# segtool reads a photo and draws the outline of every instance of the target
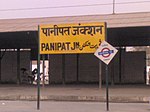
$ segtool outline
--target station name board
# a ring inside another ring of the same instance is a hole
[[[39,26],[39,38],[40,50],[40,54],[65,54],[70,53],[68,54],[75,53],[94,53],[99,46],[100,46],[101,42],[105,40],[105,23],[101,23],[97,22],[98,23],[86,23],[70,24],[66,24],[42,25]]]

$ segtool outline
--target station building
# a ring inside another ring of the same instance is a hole
[[[109,82],[112,84],[146,84],[147,77],[146,72],[146,67],[150,65],[150,47],[150,12],[140,12],[138,13],[110,14],[98,15],[75,16],[53,17],[34,18],[16,19],[1,19],[0,22],[0,83],[12,83],[21,84],[21,77],[22,73],[21,68],[25,68],[30,71],[32,71],[34,63],[36,66],[38,43],[38,25],[43,24],[58,24],[79,23],[102,22],[107,22],[107,40],[112,46],[116,47],[119,51],[115,57],[111,62],[109,66]],[[102,84],[105,84],[105,64],[101,63],[101,68],[100,65],[100,61],[92,54],[62,54],[56,55],[47,55],[41,56],[41,63],[45,61],[48,62],[46,70],[49,78],[48,84],[57,84],[92,83],[98,83],[101,81]]]

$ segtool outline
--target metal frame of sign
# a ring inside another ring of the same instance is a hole
[[[37,108],[39,111],[40,107],[40,27],[38,24],[38,58],[37,67],[38,71],[37,78]],[[106,67],[106,108],[108,112],[109,110],[109,95],[108,91],[109,93],[108,88],[108,65],[106,65],[105,69]],[[107,42],[107,25],[105,21],[104,25],[105,23],[105,39]],[[101,62],[100,60],[99,67],[99,75],[101,75]]]

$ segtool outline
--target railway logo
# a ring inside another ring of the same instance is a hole
[[[94,54],[94,55],[104,62],[104,63],[108,65],[113,58],[116,54],[118,51],[118,50],[105,41],[103,41],[99,47]]]
[[[102,57],[107,58],[113,53],[114,53],[114,50],[110,50],[110,49],[106,47],[102,49],[101,52],[98,52],[98,55],[102,55]]]

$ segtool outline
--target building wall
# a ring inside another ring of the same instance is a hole
[[[62,71],[63,73],[62,68],[62,55],[50,55],[49,58],[50,67],[49,65],[50,68],[49,73],[50,73],[49,76],[49,82],[52,83],[62,83]]]
[[[17,52],[5,52],[5,53],[2,59],[1,64],[1,74],[2,82],[10,82],[11,84],[11,82],[15,83],[17,79],[17,68],[16,70],[17,62]]]
[[[145,80],[144,72],[146,65],[146,59],[145,61],[146,56],[146,52],[127,52],[123,51],[122,53],[121,51],[121,69],[119,69],[119,54],[120,56],[119,52],[112,61],[109,66],[109,82],[112,82],[112,79],[114,83],[119,84],[119,83],[126,84],[137,83],[144,84],[146,79]],[[105,82],[105,73],[104,68],[105,70],[104,64],[103,67],[103,82]],[[121,77],[120,75],[121,73]]]
[[[82,54],[78,56],[78,63],[79,65],[77,69],[77,56],[76,54],[72,54],[72,55],[67,54],[66,56],[65,54],[65,61],[63,64],[63,55],[50,55],[50,59],[49,57],[50,63],[50,83],[62,83],[63,81],[63,65],[65,70],[64,72],[65,74],[65,79],[64,79],[66,83],[72,83],[77,82],[77,81],[86,83],[91,82],[97,82],[98,80],[97,75],[98,77],[98,62],[95,56],[91,54]],[[77,77],[77,71],[78,73],[78,80]],[[78,72],[77,70],[78,68]]]
[[[125,83],[145,83],[146,77],[145,70],[144,72],[146,65],[146,59],[145,61],[146,56],[146,52],[128,52],[127,54],[126,52],[122,60],[124,60],[123,65],[124,70],[123,68],[122,71],[122,82]]]
[[[97,82],[99,78],[98,79],[99,68],[98,63],[99,65],[99,60],[92,54],[82,54],[80,55],[79,56],[79,81],[82,82],[87,82],[85,83],[90,82]]]
[[[1,74],[2,82],[13,83],[17,83],[17,52],[15,51],[6,51],[1,61]],[[25,68],[29,70],[30,70],[30,52],[28,51],[24,52],[20,52],[20,68]],[[20,72],[22,75],[21,71]]]
[[[145,59],[146,55],[145,52],[122,52],[121,57],[122,57],[121,64],[122,68],[121,69],[121,78],[120,80],[119,69],[119,52],[114,58],[109,65],[109,82],[111,83],[112,81],[117,84],[118,83],[126,84],[131,83],[145,83],[144,74],[144,67],[146,66],[146,62]],[[65,82],[68,83],[72,83],[77,82],[77,56],[75,55],[65,55],[65,63],[62,63],[62,55],[51,55],[50,58],[50,83],[62,83],[63,81],[63,66],[65,66]],[[79,57],[78,62],[79,66],[78,73],[78,79],[79,83],[98,83],[99,81],[99,59],[98,59],[92,54],[80,54]],[[102,61],[102,82],[105,83],[105,65]]]
[[[65,81],[68,83],[72,83],[77,81],[77,55],[73,54],[69,55],[71,54],[67,54],[66,56],[65,54]]]
[[[63,81],[63,72],[64,72],[65,76],[65,80],[64,78],[65,83],[73,83],[77,82],[77,71],[78,73],[78,79],[79,83],[98,83],[99,79],[99,59],[98,59],[92,54],[80,54],[78,57],[78,63],[79,65],[77,69],[77,56],[76,54],[68,55],[70,54],[66,55],[50,55],[49,60],[50,58],[50,83],[62,83]],[[121,82],[120,82],[119,75],[119,53],[118,53],[109,65],[109,82],[115,81],[114,82],[114,83],[121,83],[125,84],[132,83],[145,83],[145,79],[144,72],[146,64],[145,58],[147,53],[143,52],[122,52],[122,56],[121,65],[122,66],[121,71]],[[17,81],[17,52],[11,52],[13,51],[9,52],[5,52],[5,54],[2,60],[2,67],[1,71],[2,77],[2,82],[7,82],[12,83],[10,82],[16,83]],[[20,55],[20,68],[25,68],[30,71],[30,52],[21,52]],[[105,83],[105,64],[102,63],[102,82]],[[65,61],[63,57],[63,56],[65,56]],[[19,73],[22,75],[22,72]],[[63,67],[65,70],[63,71]]]
[[[31,63],[30,58],[31,60],[30,55],[30,51],[24,51],[20,52],[20,68],[26,68],[29,74],[30,72],[31,74]],[[21,70],[20,72],[20,79],[21,77],[22,78],[22,74],[23,75]],[[17,69],[17,68],[16,67],[16,69]],[[21,79],[21,80],[22,80],[22,79]]]

